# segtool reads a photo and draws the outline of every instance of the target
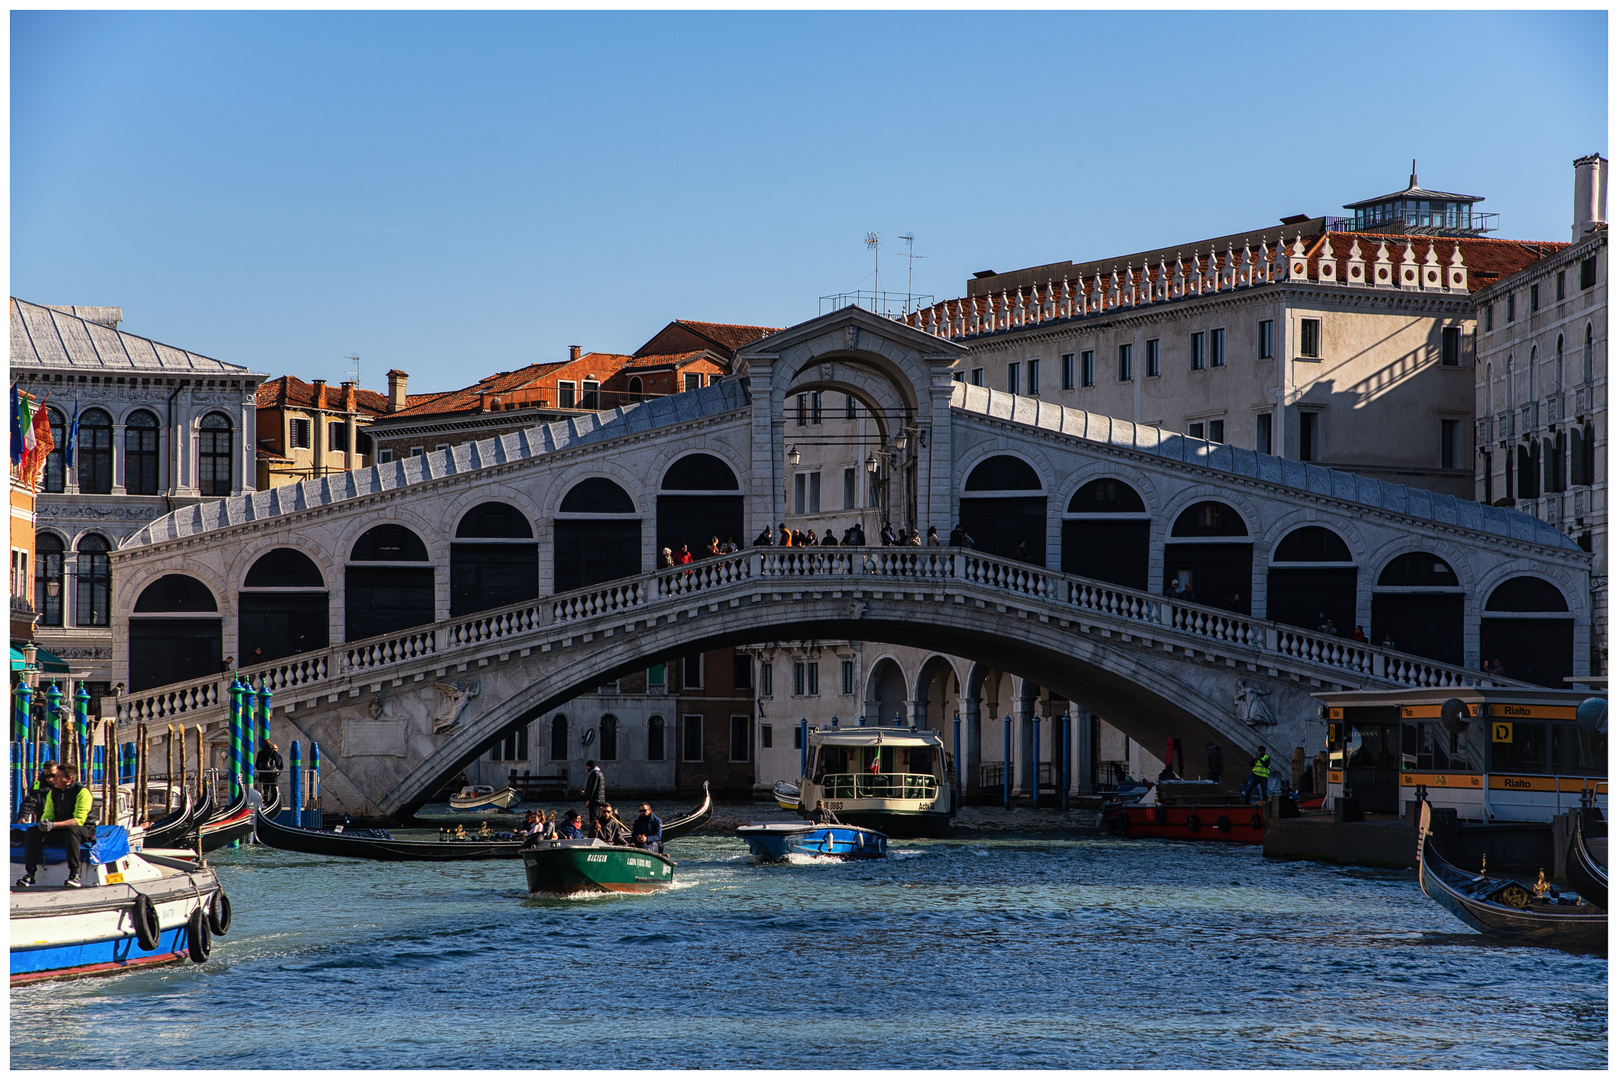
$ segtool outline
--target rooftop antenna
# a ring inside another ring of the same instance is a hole
[[[343,358],[353,362],[354,366],[352,370],[346,372],[352,379],[356,386],[359,385],[361,373],[360,368],[360,357],[356,355],[354,356],[346,356]]]
[[[880,296],[879,276],[879,247],[880,241],[878,235],[874,232],[869,232],[865,235],[864,242],[868,249],[873,250],[874,270],[874,276],[873,293],[875,302],[880,303],[879,299],[875,298]]]
[[[905,309],[905,314],[910,314],[910,307],[913,297],[913,260],[926,257],[913,254],[914,234],[901,234],[899,238],[907,242],[906,257],[909,261],[909,269],[907,279],[907,297]]]

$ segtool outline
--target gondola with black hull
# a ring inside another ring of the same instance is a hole
[[[182,806],[147,827],[138,838],[140,848],[161,848],[175,846],[188,832],[192,832],[211,813],[211,796],[205,791],[199,797],[186,792],[184,796]]]
[[[464,839],[450,835],[435,839],[414,840],[394,837],[384,829],[345,829],[340,831],[306,828],[280,823],[261,811],[254,819],[258,841],[270,847],[302,853],[384,861],[469,861],[518,858],[527,838],[498,833],[482,836],[469,832]],[[713,810],[711,795],[705,782],[702,803],[690,813],[671,819],[663,825],[663,843],[689,835],[709,820]]]
[[[1575,816],[1575,829],[1569,845],[1566,870],[1568,881],[1580,895],[1603,908],[1607,906],[1606,822],[1601,820],[1599,811],[1593,808],[1582,809]]]
[[[214,819],[204,823],[197,838],[204,853],[220,849],[235,841],[249,837],[254,831],[255,810],[250,804],[250,788],[244,788]],[[279,791],[276,797],[257,809],[261,812],[272,816],[280,810]]]
[[[1576,896],[1536,895],[1537,890],[1512,880],[1469,873],[1447,862],[1435,852],[1430,840],[1431,805],[1422,800],[1417,842],[1418,878],[1423,892],[1463,922],[1487,935],[1519,944],[1537,945],[1605,955],[1607,948],[1607,916],[1604,910]]]

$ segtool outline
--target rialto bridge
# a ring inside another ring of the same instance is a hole
[[[126,689],[116,705],[120,722],[224,724],[230,676],[218,674],[225,654],[274,692],[273,732],[323,745],[327,807],[387,816],[410,811],[506,733],[623,672],[718,646],[807,638],[881,641],[969,657],[1045,685],[1145,743],[1215,738],[1238,749],[1299,744],[1318,689],[1513,681],[1478,674],[1480,660],[1503,658],[1508,674],[1549,684],[1588,670],[1588,555],[1536,518],[962,384],[954,378],[961,347],[852,307],[772,335],[740,354],[734,378],[694,391],[344,474],[177,511],[134,535],[113,555],[114,633]],[[655,570],[657,550],[732,535],[744,544],[781,521],[814,528],[845,521],[805,470],[841,456],[866,467],[843,477],[844,507],[878,505],[901,526],[966,526],[977,547],[751,547],[675,570]],[[1267,696],[1276,725],[1256,731],[1232,704],[1245,691]],[[963,700],[968,768],[978,756],[976,702]],[[1374,644],[1351,640],[1353,626],[1368,627]],[[828,419],[845,397],[841,435]]]

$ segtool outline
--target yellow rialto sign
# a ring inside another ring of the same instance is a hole
[[[1607,782],[1591,778],[1530,776],[1490,775],[1488,784],[1489,790],[1551,792],[1580,792],[1588,788],[1595,790],[1599,794],[1606,794]]]
[[[1340,784],[1343,782],[1343,772],[1336,770],[1332,770],[1328,772],[1328,782]]]
[[[1403,773],[1401,777],[1401,786],[1408,787],[1422,785],[1439,788],[1460,788],[1483,789],[1483,778],[1481,774],[1413,773]]]
[[[1496,722],[1491,723],[1492,743],[1513,743],[1513,724],[1508,722]]]

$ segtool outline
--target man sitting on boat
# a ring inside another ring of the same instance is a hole
[[[582,816],[578,810],[568,812],[565,822],[558,831],[558,836],[563,839],[582,839],[586,837],[582,824]]]
[[[25,835],[25,874],[17,883],[19,887],[34,886],[36,869],[43,860],[43,848],[47,839],[64,846],[68,871],[66,887],[80,888],[81,845],[94,837],[94,830],[86,826],[93,799],[89,790],[76,782],[77,770],[73,765],[58,764],[51,778],[52,789],[47,793],[41,808],[41,823],[30,826]]]
[[[630,833],[616,816],[613,807],[609,804],[603,806],[595,828],[595,837],[613,846],[629,846]]]
[[[656,852],[662,852],[662,821],[653,811],[648,802],[640,805],[640,815],[635,819],[630,828],[633,846],[644,848]]]
[[[40,814],[44,801],[52,789],[50,781],[57,764],[50,759],[41,763],[33,786],[23,798],[20,804],[18,815],[18,822],[27,822],[40,820]]]
[[[808,816],[808,820],[814,825],[836,825],[841,823],[834,813],[825,807],[823,800],[817,800],[814,808]]]

